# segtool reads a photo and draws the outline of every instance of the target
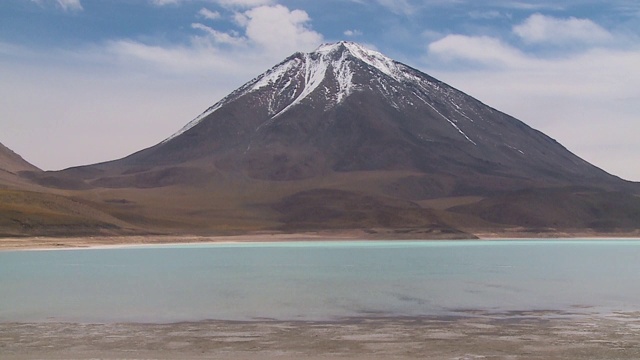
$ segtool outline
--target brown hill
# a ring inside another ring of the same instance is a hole
[[[39,170],[37,167],[24,160],[23,158],[11,150],[0,143],[0,170],[11,173],[15,174],[21,171],[35,171]]]
[[[25,186],[25,182],[19,177],[20,172],[31,171],[38,172],[40,169],[26,161],[20,156],[0,143],[0,188],[5,188],[10,186],[14,187],[19,186]]]
[[[29,179],[44,173],[42,171],[0,143],[0,237],[13,236],[60,236],[98,234],[113,234],[134,233],[139,231],[136,227],[118,219],[98,209],[96,205],[84,199],[77,199],[71,194],[34,184]]]
[[[13,236],[59,236],[105,234],[111,234],[136,233],[135,228],[124,222],[93,207],[85,201],[49,193],[15,190],[0,189],[0,237]]]

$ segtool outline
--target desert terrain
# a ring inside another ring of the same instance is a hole
[[[616,313],[606,316],[580,315],[542,311],[525,313],[489,314],[470,311],[455,317],[421,318],[383,318],[347,319],[336,322],[281,322],[268,320],[251,322],[206,321],[193,323],[155,324],[76,324],[62,323],[0,324],[0,353],[3,359],[16,360],[39,359],[282,359],[423,359],[446,360],[508,359],[527,360],[574,359],[640,359],[640,313]]]

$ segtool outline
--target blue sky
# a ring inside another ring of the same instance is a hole
[[[550,135],[579,156],[623,178],[640,181],[640,30],[640,3],[636,0],[540,0],[321,0],[2,0],[0,4],[0,141],[42,169],[57,169],[119,158],[163,140],[225,95],[296,51],[311,51],[322,43],[344,40],[356,41],[430,74]]]

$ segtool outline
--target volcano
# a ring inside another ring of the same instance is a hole
[[[178,229],[186,222],[189,228],[257,230],[265,229],[382,228],[422,229],[457,232],[463,224],[479,227],[528,226],[539,228],[601,228],[634,227],[640,224],[638,196],[621,196],[625,202],[622,218],[612,219],[600,208],[612,193],[636,194],[637,185],[624,181],[584,161],[551,138],[521,122],[428,75],[356,43],[340,42],[322,45],[311,53],[296,53],[223,98],[175,134],[160,143],[119,160],[47,174],[49,185],[89,192],[104,188],[100,193],[121,197],[123,205],[137,204],[137,215],[143,222],[160,223],[170,218]],[[536,208],[524,210],[531,199],[536,199]],[[126,208],[114,206],[112,210],[125,216]],[[554,203],[553,198],[565,198],[566,205]],[[165,200],[159,212],[149,210],[160,203]],[[509,216],[500,216],[500,210],[509,208]],[[37,175],[34,180],[44,183],[44,176]]]
[[[161,143],[124,159],[98,168],[126,168],[150,166],[180,166],[195,162],[204,162],[226,172],[242,172],[253,178],[269,180],[297,180],[339,172],[383,170],[388,171],[404,170],[455,177],[458,187],[476,187],[480,178],[495,177],[519,187],[522,181],[539,184],[605,183],[613,180],[611,176],[572,154],[554,140],[520,122],[421,72],[354,43],[342,42],[321,46],[311,54],[296,53],[224,98],[178,132]]]

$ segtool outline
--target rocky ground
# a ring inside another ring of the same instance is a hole
[[[640,359],[640,313],[617,313],[606,315],[576,315],[552,312],[535,312],[500,314],[488,314],[469,311],[458,317],[416,318],[382,318],[350,319],[337,322],[283,322],[275,321],[233,322],[213,321],[166,324],[126,324],[8,323],[0,324],[0,357],[7,360],[28,359],[331,359],[445,359],[451,360],[500,359],[534,360],[563,359]]]

